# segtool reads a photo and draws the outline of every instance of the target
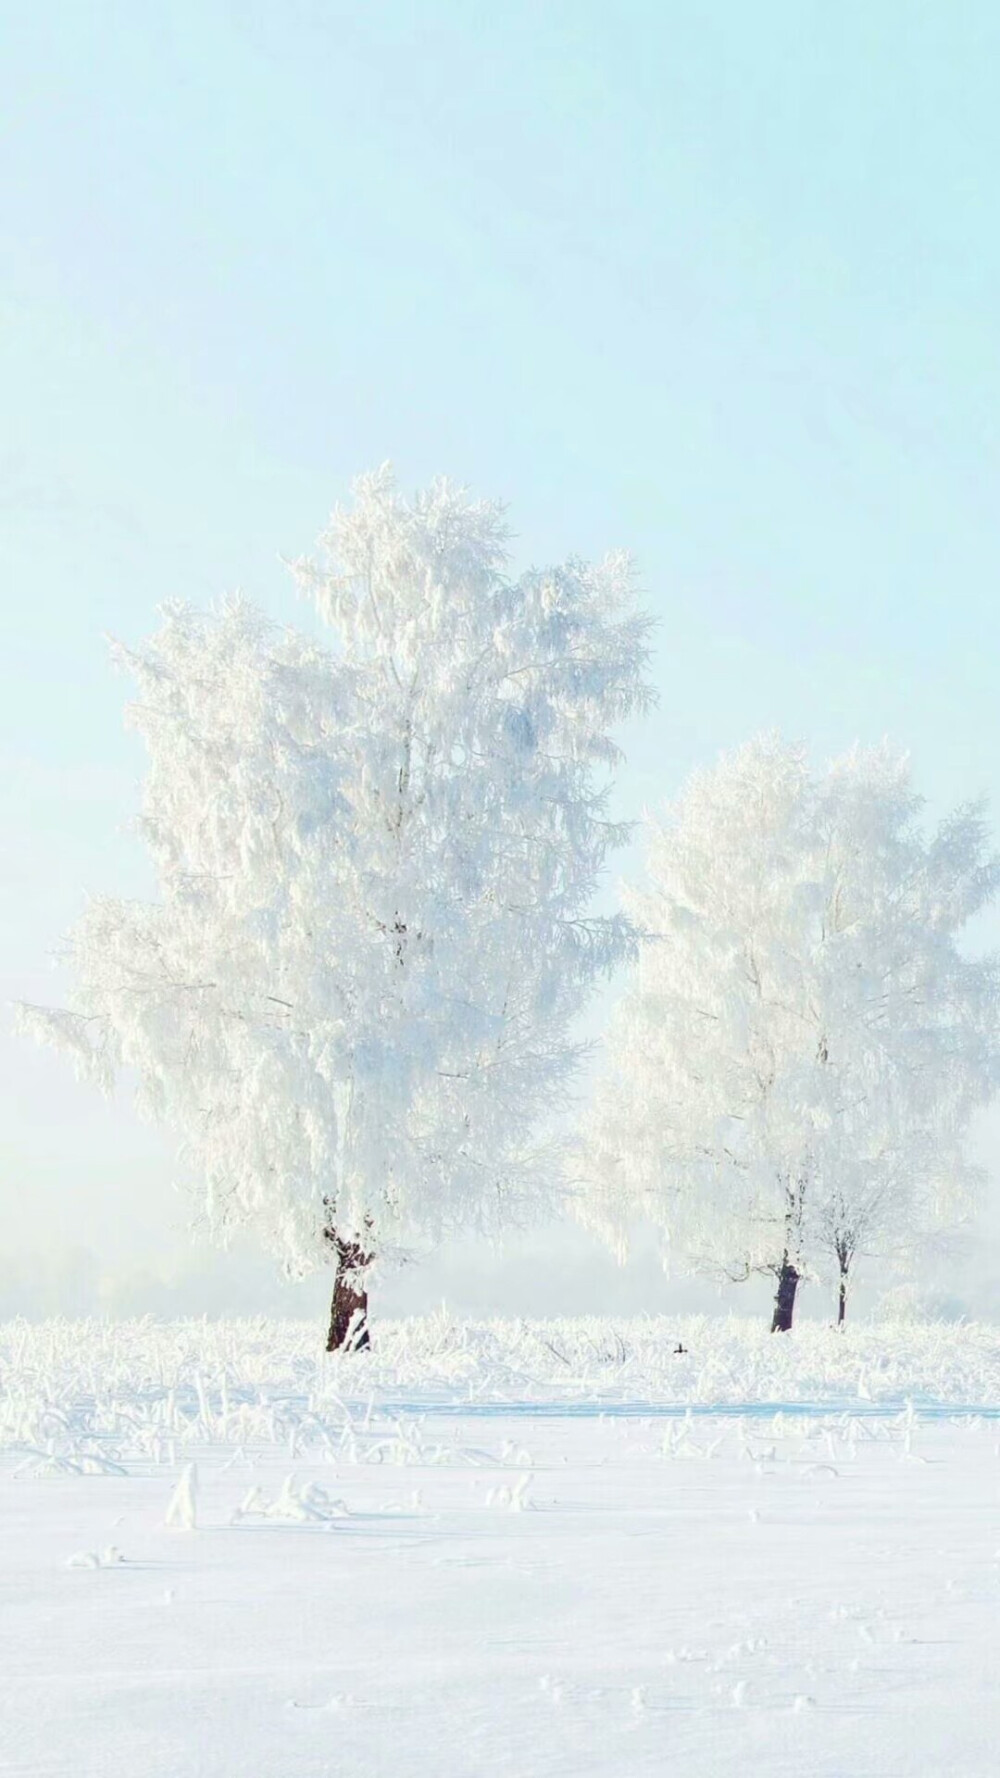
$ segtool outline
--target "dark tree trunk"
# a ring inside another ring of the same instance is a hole
[[[327,1237],[337,1252],[337,1266],[333,1288],[326,1351],[331,1352],[346,1349],[356,1351],[369,1348],[370,1340],[367,1322],[368,1300],[364,1275],[373,1255],[364,1252],[357,1242],[344,1242],[331,1231]]]
[[[800,1278],[798,1271],[786,1256],[783,1260],[779,1274],[774,1311],[771,1326],[771,1333],[789,1331],[792,1326],[796,1293]]]
[[[834,1251],[837,1258],[839,1270],[838,1305],[837,1322],[838,1328],[845,1323],[850,1269],[856,1250],[849,1232],[842,1232],[837,1237],[834,1244]]]

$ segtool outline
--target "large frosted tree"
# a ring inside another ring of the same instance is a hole
[[[24,1009],[36,1034],[69,1050],[83,1072],[107,1090],[122,1072],[135,1080],[141,1107],[179,1132],[212,1235],[247,1229],[299,1273],[328,1261],[336,1266],[329,1346],[365,1339],[369,1263],[468,1229],[490,1233],[525,1220],[558,1188],[559,1158],[547,1129],[569,1093],[581,1054],[572,1026],[594,983],[630,951],[628,920],[589,912],[600,869],[624,832],[607,814],[615,725],[646,700],[647,620],[637,608],[626,558],[509,575],[503,510],[440,481],[409,504],[385,470],[356,484],[353,507],[336,513],[315,558],[295,570],[332,634],[330,649],[270,624],[242,601],[207,616],[178,605],[146,647],[117,652],[139,687],[129,714],[150,755],[140,825],[155,862],[159,894],[150,904],[95,899],[67,943],[74,991],[68,1009]]]
[[[944,1223],[962,1216],[976,1179],[963,1150],[973,1109],[987,1101],[997,1082],[998,973],[996,959],[967,957],[957,946],[964,926],[995,894],[998,876],[979,809],[963,810],[926,838],[906,763],[886,749],[856,751],[818,773],[800,749],[763,737],[696,775],[671,810],[648,828],[648,887],[629,896],[629,910],[646,935],[636,975],[616,1014],[589,1138],[583,1214],[621,1246],[634,1217],[649,1216],[689,1267],[737,1278],[760,1272],[775,1278],[774,1329],[790,1327],[799,1280],[834,1270],[843,1314],[851,1265],[861,1253],[897,1261]]]

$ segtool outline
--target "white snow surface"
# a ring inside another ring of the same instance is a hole
[[[10,1323],[0,1329],[0,1773],[30,1778],[475,1778],[630,1778],[631,1773],[720,1778],[760,1769],[773,1778],[987,1778],[1000,1740],[1000,1330],[966,1326],[809,1326],[777,1338],[746,1322],[683,1319],[462,1323],[441,1317],[375,1325],[372,1353],[326,1359],[314,1328],[281,1322]]]

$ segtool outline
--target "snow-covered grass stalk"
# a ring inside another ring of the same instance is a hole
[[[572,1411],[618,1404],[741,1407],[777,1403],[899,1408],[908,1401],[972,1408],[1000,1405],[1000,1328],[974,1324],[863,1323],[843,1330],[806,1322],[780,1342],[754,1321],[703,1317],[460,1321],[441,1315],[382,1323],[368,1353],[319,1354],[314,1326],[282,1320],[0,1323],[0,1443],[34,1471],[110,1472],[135,1459],[172,1466],[203,1449],[283,1448],[294,1459],[310,1454],[322,1461],[409,1464],[476,1461],[474,1452],[453,1449],[422,1433],[419,1416],[443,1407],[480,1413],[510,1403]],[[530,1468],[530,1452],[512,1453],[522,1468]]]

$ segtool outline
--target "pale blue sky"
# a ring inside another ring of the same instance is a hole
[[[621,811],[670,792],[693,763],[762,726],[777,726],[827,751],[887,733],[908,747],[933,806],[1000,788],[1000,709],[995,688],[998,568],[1000,13],[994,5],[765,3],[480,5],[177,0],[165,9],[105,3],[11,8],[0,30],[0,372],[5,424],[0,456],[0,532],[8,614],[3,658],[4,966],[16,994],[53,992],[43,956],[75,914],[83,887],[140,886],[141,862],[119,830],[133,804],[138,757],[120,727],[124,688],[106,668],[101,632],[141,636],[165,596],[207,599],[235,585],[294,616],[277,557],[305,550],[354,472],[391,456],[408,486],[443,470],[509,500],[523,561],[630,546],[658,614],[659,710],[631,740]],[[58,1062],[12,1045],[5,1059],[1,1204],[16,1207],[29,1246],[49,1227],[154,1257],[170,1168],[161,1140],[75,1090]]]

